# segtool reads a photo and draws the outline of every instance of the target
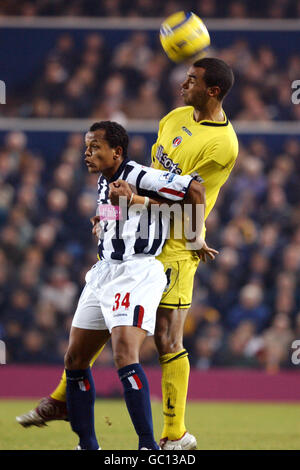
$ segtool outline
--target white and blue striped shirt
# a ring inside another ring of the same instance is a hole
[[[137,254],[144,254],[155,256],[159,255],[161,251],[169,231],[170,217],[162,211],[148,210],[144,208],[138,211],[134,206],[127,209],[127,203],[121,207],[122,216],[119,207],[112,206],[108,197],[109,191],[109,183],[121,179],[127,181],[134,193],[154,198],[161,197],[177,202],[183,200],[193,179],[190,175],[183,176],[143,166],[129,159],[124,159],[118,170],[109,181],[102,174],[98,181],[98,212],[100,216],[101,234],[98,245],[98,254],[100,259],[124,261],[131,258]],[[135,206],[140,208],[144,206]]]

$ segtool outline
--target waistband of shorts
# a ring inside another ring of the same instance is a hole
[[[143,254],[136,254],[134,255],[133,255],[129,258],[124,260],[120,260],[108,259],[110,260],[103,258],[101,259],[97,262],[104,262],[110,264],[120,264],[129,262],[140,261],[138,260],[144,261],[149,260],[154,260],[156,259],[155,256],[151,255]]]

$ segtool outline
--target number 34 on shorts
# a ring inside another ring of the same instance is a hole
[[[121,293],[119,293],[115,294],[115,300],[114,304],[112,308],[112,311],[117,311],[120,307],[121,306],[127,309],[130,307],[130,294],[128,291],[124,296],[122,300],[121,299]]]

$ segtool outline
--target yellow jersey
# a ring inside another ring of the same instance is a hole
[[[221,187],[226,181],[233,167],[238,154],[238,142],[235,131],[224,113],[224,121],[220,122],[205,120],[196,122],[193,117],[194,108],[190,106],[183,106],[175,109],[165,116],[160,122],[157,141],[152,147],[151,155],[154,168],[184,175],[188,174],[194,176],[205,186],[206,194],[206,205],[205,218],[208,216],[214,205]],[[166,241],[162,253],[157,257],[163,262],[173,260],[181,260],[191,258],[195,258],[195,254],[185,248],[185,239],[175,239],[171,226],[170,239]]]

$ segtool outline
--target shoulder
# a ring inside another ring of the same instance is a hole
[[[228,122],[228,126],[227,133],[232,141],[236,142],[237,143],[238,143],[238,139],[236,133],[232,124],[229,120]]]
[[[213,128],[213,131],[211,137],[208,142],[209,146],[213,145],[214,146],[220,146],[224,148],[228,147],[233,149],[238,148],[238,141],[237,136],[231,123],[228,120],[228,124],[226,126],[218,127]]]
[[[160,123],[163,123],[171,119],[175,119],[178,117],[180,117],[181,119],[182,115],[184,115],[190,113],[193,109],[193,107],[191,106],[182,106],[184,107],[179,107],[174,109],[171,111],[161,119]]]
[[[148,167],[145,166],[141,164],[140,164],[133,160],[130,160],[128,161],[126,166],[128,166],[133,167],[136,171],[140,171],[146,169],[147,171]]]
[[[236,159],[238,155],[238,141],[235,133],[233,129],[232,130],[227,126],[222,128],[218,128],[207,142],[206,147],[206,151],[209,158],[215,161],[219,164],[225,167],[230,166]]]
[[[151,168],[147,166],[142,165],[132,160],[130,160],[127,164],[128,169],[126,178],[129,183],[134,183],[135,181],[139,181],[143,176],[151,170]]]

